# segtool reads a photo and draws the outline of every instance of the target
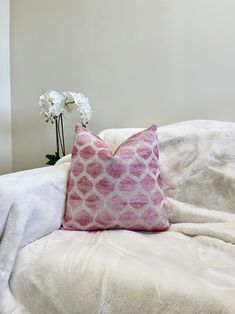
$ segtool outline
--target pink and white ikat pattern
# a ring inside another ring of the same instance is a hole
[[[147,129],[132,136],[120,145],[113,154],[104,141],[87,129],[77,125],[76,130],[75,139],[72,151],[72,160],[67,192],[67,206],[63,224],[64,229],[71,230],[82,230],[95,231],[107,229],[123,229],[149,231],[163,231],[168,229],[169,225],[161,183],[158,158],[159,154],[157,136],[157,126],[153,125]]]

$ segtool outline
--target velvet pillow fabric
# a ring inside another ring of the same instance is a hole
[[[162,191],[159,167],[159,154],[157,136],[157,126],[154,125],[132,136],[120,145],[114,153],[109,148],[99,137],[80,125],[76,125],[75,138],[72,151],[72,159],[67,191],[67,204],[63,224],[64,229],[71,230],[82,230],[95,231],[107,229],[123,229],[147,231],[163,231],[168,229],[169,225],[163,192]]]

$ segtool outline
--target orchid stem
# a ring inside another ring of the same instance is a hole
[[[63,149],[63,156],[65,156],[65,145],[64,132],[63,121],[63,117],[61,113],[60,117],[61,129],[62,135]]]
[[[58,119],[58,134],[59,142],[61,149],[63,155],[63,144],[61,135],[60,124],[60,116]]]
[[[59,120],[55,119],[56,134],[56,147],[58,155],[59,156],[60,155],[59,148],[59,141],[58,126],[58,121]]]

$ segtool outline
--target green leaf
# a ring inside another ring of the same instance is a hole
[[[57,153],[59,152],[55,152],[54,156],[53,154],[47,154],[46,157],[48,160],[46,164],[49,165],[54,165],[60,158],[59,154]]]

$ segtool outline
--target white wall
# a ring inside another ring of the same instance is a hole
[[[10,91],[10,69],[9,46],[9,0],[0,0],[0,174],[2,174],[10,172],[12,168],[12,154],[11,131],[11,114]]]
[[[11,0],[11,43],[13,134],[13,160],[14,170],[43,165],[45,153],[54,152],[54,129],[40,119],[37,105],[39,95],[49,89],[81,91],[88,95],[93,106],[94,114],[90,127],[96,131],[111,127],[143,127],[155,122],[161,125],[177,121],[191,119],[210,119],[235,121],[235,0],[122,0],[116,1],[102,0]],[[79,119],[74,115],[66,123],[68,149],[72,144],[74,123]]]

